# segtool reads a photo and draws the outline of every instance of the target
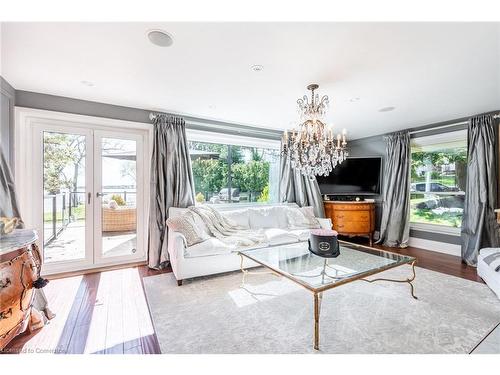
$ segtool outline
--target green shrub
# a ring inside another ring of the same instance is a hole
[[[267,184],[264,188],[259,197],[257,200],[259,202],[268,202],[270,198],[269,191],[269,184]]]
[[[200,192],[197,194],[196,194],[195,198],[196,202],[201,203],[202,203],[206,200],[205,199],[204,195]]]

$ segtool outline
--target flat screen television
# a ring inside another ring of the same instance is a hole
[[[328,176],[317,176],[317,179],[321,193],[331,195],[376,195],[380,194],[380,189],[382,157],[348,157],[344,162],[336,166]]]

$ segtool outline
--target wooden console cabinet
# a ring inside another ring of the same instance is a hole
[[[17,335],[25,331],[30,323],[30,319],[32,319],[34,294],[33,283],[39,277],[41,261],[40,254],[36,244],[37,236],[35,231],[23,229],[21,230],[15,230],[13,234],[0,239],[0,351]]]
[[[324,201],[325,215],[332,220],[333,225],[333,229],[342,235],[353,236],[367,236],[371,247],[373,244],[373,235],[375,228],[375,203],[362,201],[358,202],[342,201]]]

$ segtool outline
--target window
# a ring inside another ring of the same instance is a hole
[[[188,134],[190,155],[195,187],[195,198],[197,203],[210,203],[214,204],[225,203],[274,203],[278,201],[279,155],[279,148],[272,144],[263,147],[242,145],[243,141],[236,144],[203,142],[195,140]],[[226,137],[217,137],[223,141]],[[266,145],[265,139],[262,143]]]
[[[456,131],[443,134],[421,137],[412,139],[411,150],[411,191],[410,195],[411,213],[410,221],[413,223],[437,225],[449,227],[460,227],[463,214],[467,164],[467,138],[466,131]]]

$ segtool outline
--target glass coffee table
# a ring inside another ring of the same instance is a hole
[[[274,273],[284,277],[304,287],[313,293],[314,307],[314,349],[319,350],[319,323],[322,295],[324,291],[358,280],[371,283],[377,281],[388,281],[409,284],[411,296],[416,299],[413,283],[416,275],[415,270],[416,258],[347,242],[340,241],[340,255],[335,258],[325,258],[309,252],[307,242],[303,242],[272,247],[247,250],[238,252],[241,258],[241,270],[243,274],[242,284],[244,284],[246,275],[252,273],[244,268],[244,259],[247,258],[265,267]],[[366,278],[384,271],[408,263],[412,268],[412,274],[404,280],[398,280],[383,278]]]

